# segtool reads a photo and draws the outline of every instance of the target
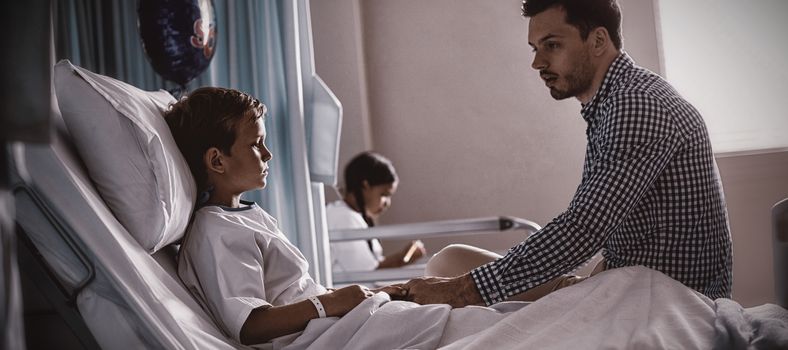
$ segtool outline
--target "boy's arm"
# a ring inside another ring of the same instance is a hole
[[[318,318],[318,313],[311,301],[305,300],[295,303],[281,306],[261,307],[252,310],[241,328],[240,339],[243,344],[247,345],[267,342],[274,338],[303,330],[311,319]],[[364,286],[352,285],[318,296],[318,298],[325,308],[327,317],[341,317],[367,298],[375,294]]]
[[[319,317],[313,305],[308,299],[303,301],[283,306],[266,307],[259,307],[252,310],[243,325],[240,332],[240,340],[244,345],[248,345],[268,342],[274,338],[303,330],[311,319]]]

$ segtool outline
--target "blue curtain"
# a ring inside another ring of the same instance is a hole
[[[242,1],[213,0],[216,17],[217,38],[215,55],[208,69],[186,86],[189,91],[201,86],[220,86],[238,89],[254,95],[267,105],[269,112],[265,122],[268,133],[268,145],[274,154],[268,185],[265,190],[245,194],[246,199],[254,200],[279,220],[283,232],[303,250],[305,237],[298,232],[310,234],[314,229],[313,224],[303,213],[312,207],[303,193],[304,183],[309,184],[308,167],[300,165],[306,157],[293,148],[304,142],[304,130],[293,130],[289,118],[303,118],[303,112],[293,100],[299,98],[292,88],[296,81],[287,81],[289,65],[300,65],[300,62],[286,62],[289,56],[287,39],[292,41],[293,9],[299,2],[291,0]],[[137,2],[117,0],[59,0],[54,3],[56,59],[68,58],[75,64],[98,73],[110,76],[147,90],[174,89],[178,84],[164,80],[154,72],[146,57],[137,29]]]

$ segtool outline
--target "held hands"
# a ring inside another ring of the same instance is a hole
[[[458,308],[470,305],[482,304],[483,301],[470,274],[465,274],[461,276],[451,278],[437,277],[424,277],[413,279],[404,284],[398,284],[372,289],[359,285],[352,285],[331,291],[319,297],[325,308],[327,316],[343,316],[362,302],[379,292],[384,292],[390,295],[392,300],[406,300],[415,302],[419,304],[448,304],[454,308]]]
[[[319,296],[319,298],[326,310],[326,315],[330,317],[335,316],[343,316],[362,302],[379,292],[384,292],[390,295],[392,299],[401,299],[405,297],[406,292],[402,287],[394,285],[383,287],[376,289],[372,289],[359,285],[350,285]]]
[[[376,293],[379,292],[384,292],[388,294],[392,300],[404,300],[407,296],[407,291],[400,285],[390,285],[375,289],[371,290]]]

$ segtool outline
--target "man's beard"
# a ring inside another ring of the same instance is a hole
[[[568,73],[563,78],[567,84],[566,89],[562,90],[557,89],[555,85],[550,88],[550,93],[553,98],[557,100],[561,100],[571,97],[575,97],[588,90],[592,83],[594,71],[587,53],[585,53],[581,58],[577,60],[578,63],[575,67],[575,69]]]

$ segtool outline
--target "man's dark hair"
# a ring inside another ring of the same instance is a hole
[[[203,157],[208,148],[215,147],[229,155],[232,146],[235,141],[239,123],[244,120],[252,122],[266,114],[266,106],[255,98],[236,90],[216,87],[203,87],[197,89],[171,106],[164,116],[175,141],[188,164],[197,184],[198,191],[203,191],[207,185],[207,172],[203,163]]]
[[[563,8],[566,13],[566,22],[579,30],[582,39],[586,40],[591,31],[598,27],[602,27],[606,29],[616,49],[620,50],[622,46],[621,21],[621,13],[620,8],[616,0],[523,0],[522,9],[522,15],[525,17],[532,17],[546,10],[557,6]]]

